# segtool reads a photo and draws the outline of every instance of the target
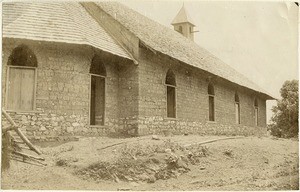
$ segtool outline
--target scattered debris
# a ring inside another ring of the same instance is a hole
[[[152,135],[152,140],[160,140],[160,138],[156,135]]]
[[[229,157],[233,157],[233,151],[231,149],[227,149],[222,153],[225,155]]]
[[[181,146],[177,143],[172,142],[168,140],[161,144],[154,146],[148,146],[144,148],[138,145],[125,145],[121,150],[121,156],[113,162],[98,162],[77,171],[75,174],[82,178],[87,180],[91,179],[96,181],[105,180],[112,180],[116,182],[124,181],[129,182],[144,182],[153,183],[157,180],[163,180],[171,178],[176,178],[180,175],[190,171],[189,164],[196,164],[200,162],[200,158],[206,157],[208,154],[208,148],[204,146],[193,146],[187,149]]]
[[[172,151],[172,150],[168,148],[169,149],[165,149],[165,153],[171,153]]]
[[[66,160],[64,159],[60,159],[56,161],[56,166],[67,166],[68,164]]]

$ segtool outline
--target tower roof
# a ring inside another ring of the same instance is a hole
[[[184,4],[176,16],[173,20],[171,24],[173,25],[176,24],[181,23],[185,23],[187,22],[193,25],[194,26],[196,26],[192,23],[194,23],[189,15],[186,10],[184,6]]]

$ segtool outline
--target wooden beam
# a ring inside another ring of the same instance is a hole
[[[200,142],[189,144],[184,145],[184,147],[189,147],[193,145],[201,145],[215,142],[225,140],[235,139],[246,138],[243,136],[238,136],[234,137],[230,137],[215,139],[202,142]]]
[[[15,151],[12,151],[12,153],[18,155],[28,158],[42,161],[45,161],[45,158],[32,156],[27,154]]]
[[[11,160],[17,161],[28,164],[33,165],[40,166],[43,167],[41,166],[45,166],[47,165],[39,162],[31,163],[33,162],[23,161],[21,158],[14,156],[10,158],[12,159]]]
[[[4,109],[2,109],[2,113],[5,117],[12,125],[14,128],[14,129],[16,132],[20,137],[28,146],[31,150],[35,151],[37,154],[41,155],[40,149],[39,151],[27,138],[18,127],[17,125],[10,116]]]
[[[11,126],[7,126],[9,127],[4,127],[2,128],[2,132],[5,132],[10,131],[15,129],[17,127]]]

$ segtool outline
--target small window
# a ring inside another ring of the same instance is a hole
[[[240,124],[240,102],[238,94],[236,92],[235,97],[235,114],[236,118],[234,119],[236,119],[236,123],[239,124]]]
[[[167,88],[167,117],[174,118],[176,118],[176,88],[175,90],[176,85],[176,81],[174,73],[170,70],[169,69],[166,75],[165,83]]]
[[[215,121],[215,108],[214,99],[215,95],[214,88],[212,84],[210,84],[208,85],[208,89],[209,105],[209,121]]]
[[[258,111],[259,113],[258,106],[258,102],[257,98],[255,98],[254,103],[254,109],[255,121],[255,125],[258,126],[259,124],[259,117],[258,114],[259,116]]]
[[[30,111],[34,110],[35,104],[36,71],[37,65],[37,59],[34,53],[25,45],[20,45],[13,50],[9,58],[8,67],[8,72],[7,79],[8,77],[7,89],[7,110],[26,111]]]
[[[179,26],[178,31],[179,33],[183,34],[183,31],[182,26]]]

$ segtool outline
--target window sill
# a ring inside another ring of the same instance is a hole
[[[106,125],[89,125],[90,128],[102,128],[106,127]]]
[[[32,110],[30,111],[16,110],[9,110],[5,109],[5,111],[10,113],[25,114],[40,113],[41,111]]]
[[[212,124],[216,124],[218,122],[214,121],[205,121],[208,123]]]
[[[175,118],[171,117],[166,117],[163,119],[168,120],[178,120],[178,118],[174,117]]]

